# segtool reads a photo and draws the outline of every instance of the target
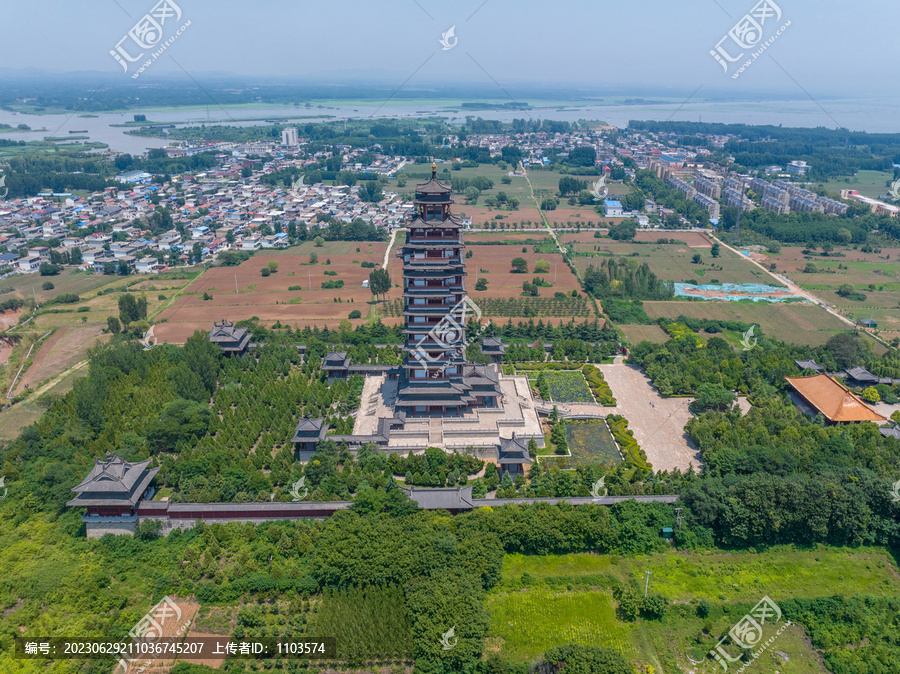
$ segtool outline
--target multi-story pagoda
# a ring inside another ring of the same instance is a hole
[[[438,181],[436,164],[432,164],[432,177],[427,183],[417,185],[413,219],[407,224],[407,239],[402,251],[405,329],[404,366],[396,406],[412,416],[435,414],[446,416],[458,415],[473,407],[496,406],[500,403],[499,374],[495,368],[467,364],[465,360],[467,308],[461,220],[451,212],[452,188]]]

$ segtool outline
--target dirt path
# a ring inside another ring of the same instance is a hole
[[[383,271],[387,269],[389,262],[389,257],[395,242],[398,233],[408,231],[404,228],[400,228],[398,229],[394,229],[392,232],[390,241],[386,250],[382,266]]]
[[[855,329],[857,327],[855,323],[840,314],[829,305],[821,299],[783,276],[772,272],[762,264],[756,260],[743,254],[739,251],[710,234],[711,237],[717,241],[724,247],[755,265],[775,280],[785,285],[792,294],[799,295],[820,306],[830,313],[849,325]]]

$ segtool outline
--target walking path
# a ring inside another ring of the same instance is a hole
[[[389,257],[395,242],[398,233],[408,231],[404,228],[393,229],[391,236],[388,247],[385,252],[384,261],[383,259],[382,269],[387,269],[389,261]]]

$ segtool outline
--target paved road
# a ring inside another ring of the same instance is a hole
[[[697,450],[684,431],[684,427],[692,415],[687,407],[693,398],[663,398],[648,379],[637,367],[623,364],[598,365],[618,402],[616,408],[605,408],[608,414],[620,414],[626,418],[637,442],[646,453],[649,461],[655,470],[672,470],[676,468],[684,472],[692,465],[697,470],[702,464]]]

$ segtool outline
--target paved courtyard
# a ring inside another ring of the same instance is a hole
[[[622,364],[599,365],[617,400],[617,406],[613,408],[603,408],[607,414],[619,414],[626,418],[637,442],[646,453],[648,460],[655,470],[672,470],[677,468],[684,472],[692,465],[698,470],[702,463],[696,448],[685,433],[684,426],[692,415],[687,407],[694,398],[663,398],[638,367]]]

